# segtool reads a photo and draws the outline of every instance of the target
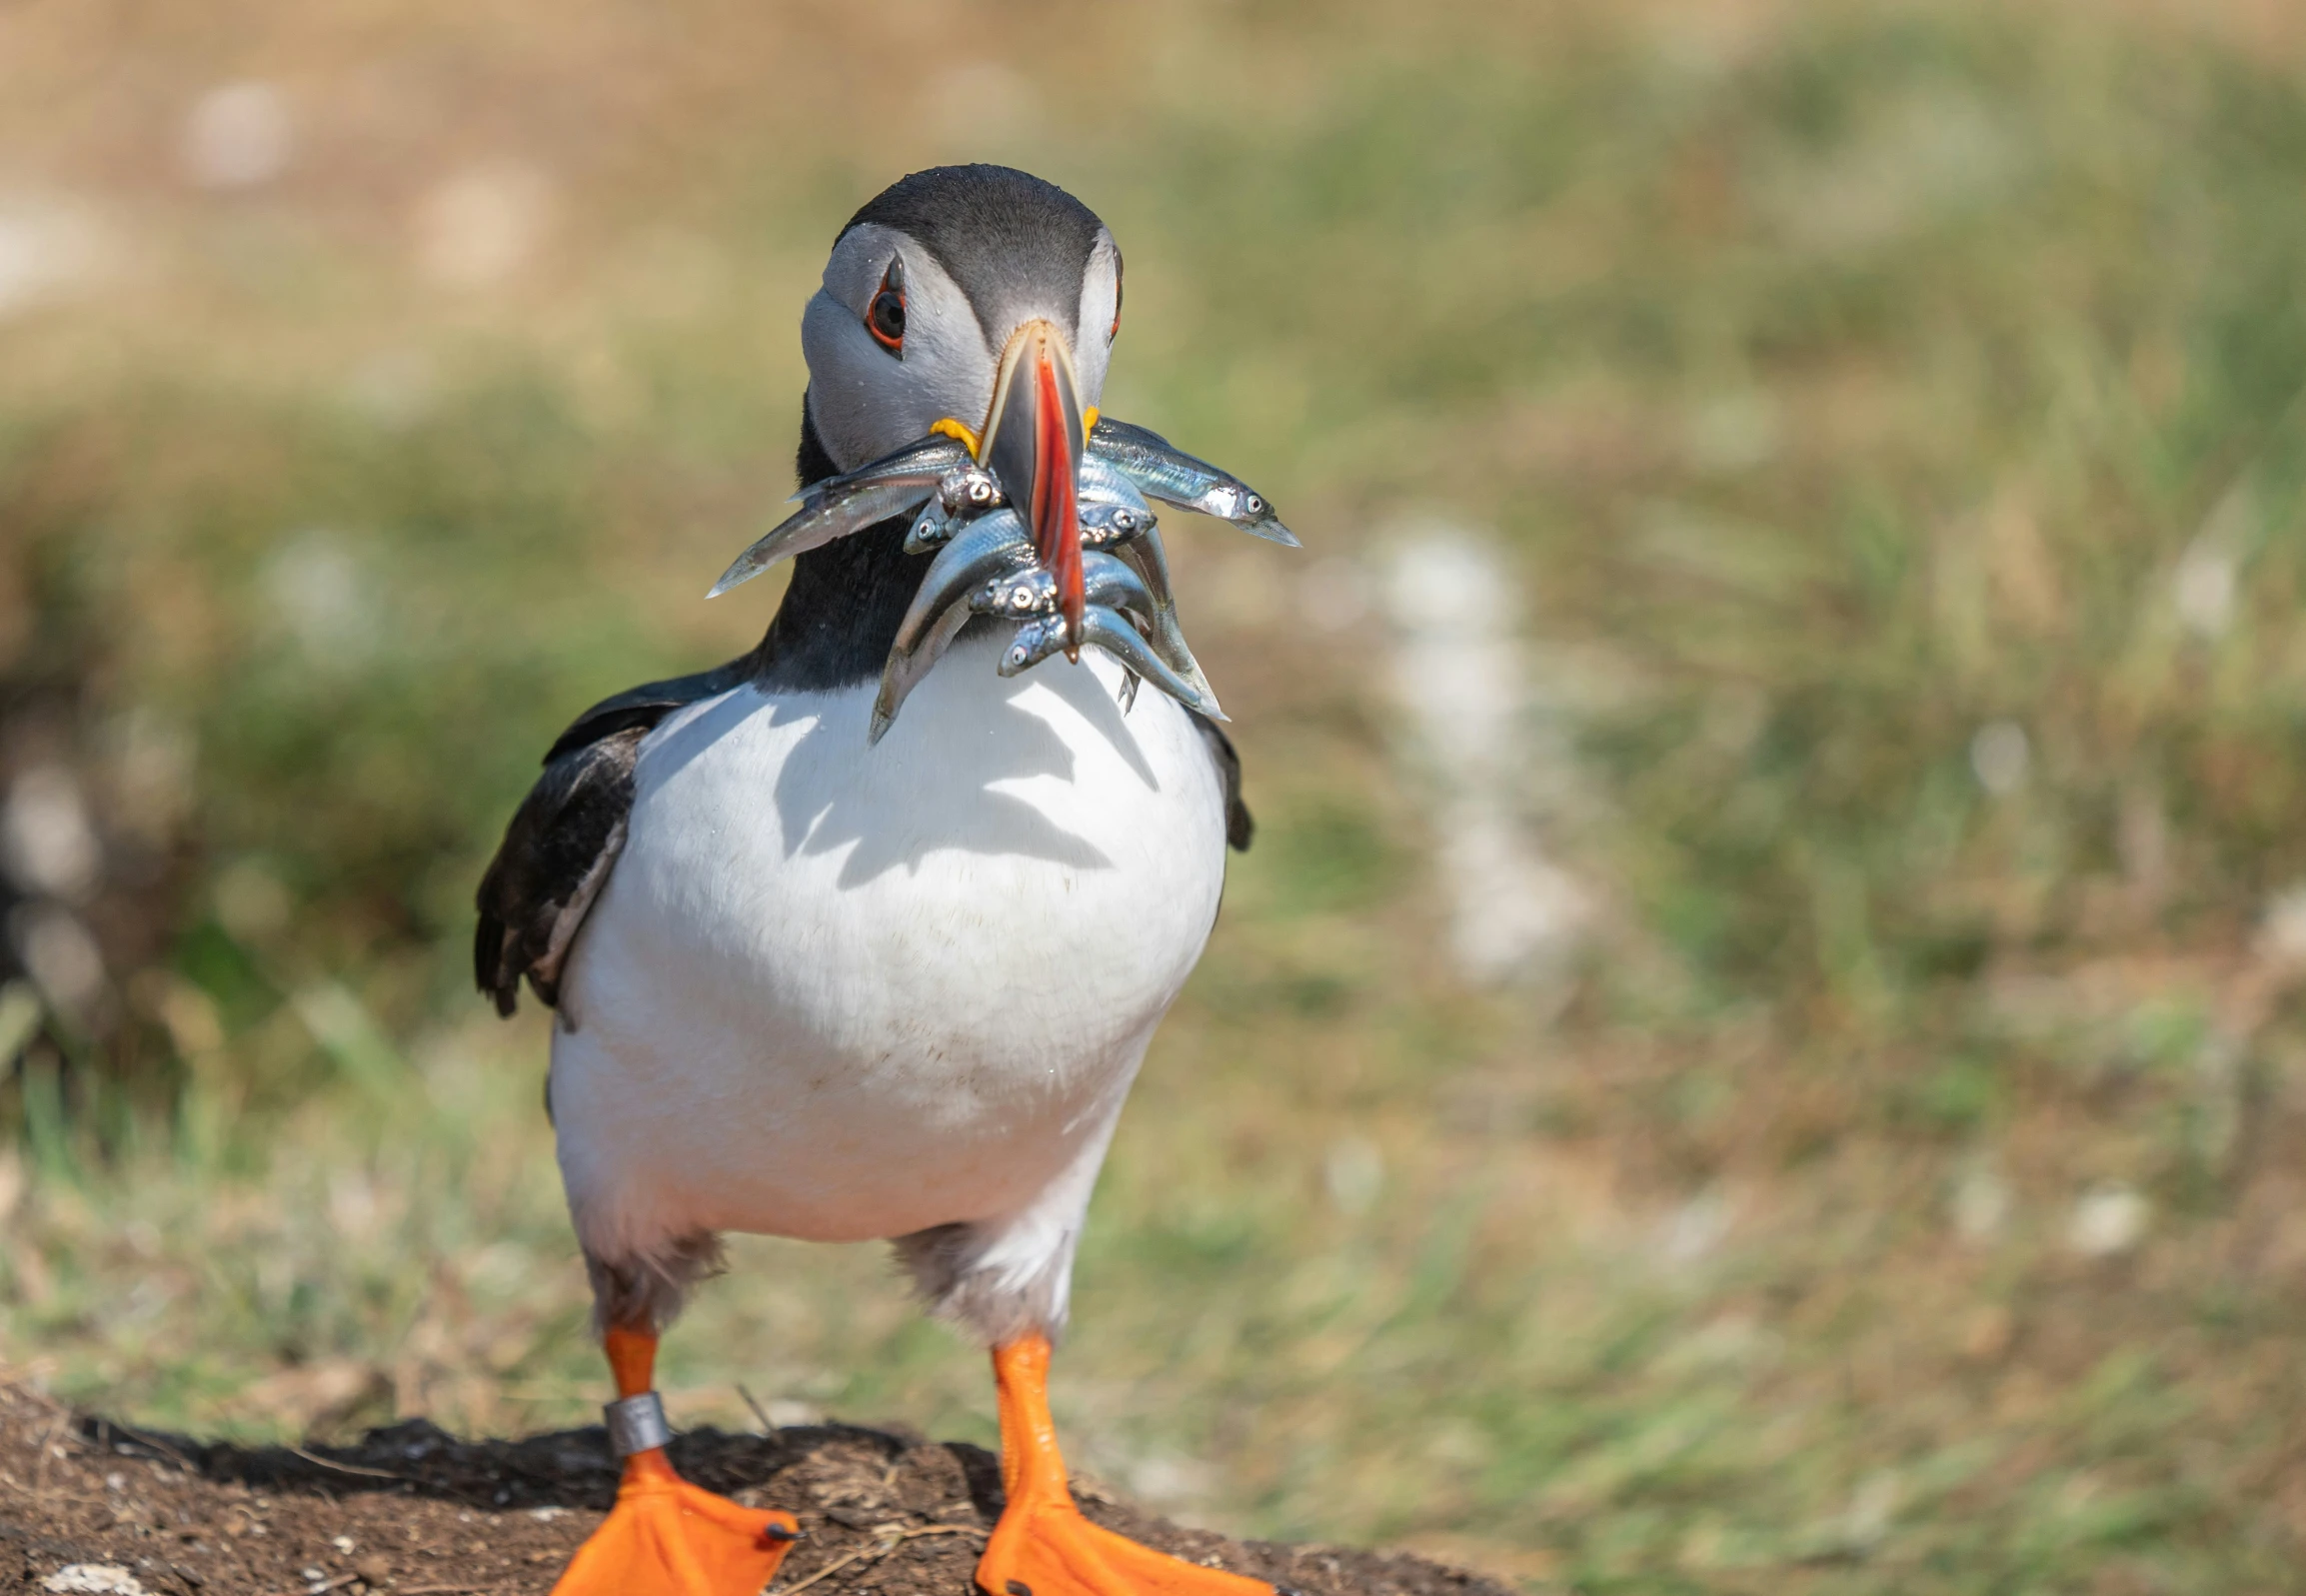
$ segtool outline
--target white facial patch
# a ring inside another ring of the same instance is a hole
[[[951,416],[977,428],[990,407],[996,367],[968,299],[934,258],[900,232],[864,223],[845,235],[827,265],[823,287],[805,309],[801,340],[811,375],[810,409],[822,441],[840,469],[851,470],[920,438],[939,420]],[[865,327],[863,318],[893,259],[902,259],[907,304],[902,356],[883,347]]]
[[[948,416],[982,432],[994,397],[999,351],[1014,328],[1000,328],[993,346],[965,292],[929,252],[903,232],[868,222],[852,228],[835,247],[820,288],[804,311],[801,341],[811,377],[810,410],[822,441],[839,469],[849,471],[917,441]],[[1083,329],[1075,359],[1081,403],[1099,404],[1110,354],[1107,331],[1112,325],[1119,285],[1118,256],[1109,236],[1101,234],[1077,306],[1053,305],[1032,310],[1061,328],[1073,323]],[[902,355],[881,345],[863,322],[893,260],[901,260],[908,303]]]
[[[1101,229],[1085,273],[1078,319],[1078,346],[1074,352],[1076,372],[1083,405],[1100,406],[1108,369],[1121,296],[1121,258],[1110,233]]]

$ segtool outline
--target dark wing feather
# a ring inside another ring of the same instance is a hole
[[[498,854],[481,882],[475,950],[476,980],[505,1016],[514,1012],[523,975],[546,1004],[557,1004],[559,976],[568,947],[622,847],[633,795],[633,769],[645,728],[627,728],[597,742],[570,749],[554,759],[512,819]]]
[[[582,714],[557,740],[544,759],[548,767],[563,755],[629,729],[650,730],[676,710],[724,692],[744,681],[759,665],[759,650],[711,671],[636,687],[599,703]]]
[[[1241,766],[1236,750],[1217,723],[1189,709],[1185,711],[1199,731],[1218,773],[1224,793],[1227,843],[1233,850],[1244,851],[1249,847],[1255,823],[1241,796]]]
[[[478,986],[506,1016],[514,1013],[523,976],[548,1006],[558,1004],[560,975],[569,948],[624,845],[640,744],[673,711],[725,691],[742,681],[755,663],[750,656],[710,672],[636,688],[592,707],[561,735],[547,755],[544,773],[516,813],[479,889],[474,969]]]

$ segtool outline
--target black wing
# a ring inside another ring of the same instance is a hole
[[[544,773],[517,811],[479,888],[475,959],[476,983],[505,1016],[514,1013],[523,976],[546,1005],[555,1005],[567,952],[624,845],[639,748],[646,735],[674,711],[737,686],[756,662],[752,655],[711,672],[637,688],[595,705],[563,733],[546,756]]]
[[[1189,708],[1186,713],[1199,731],[1219,775],[1224,794],[1227,843],[1235,851],[1245,851],[1250,844],[1254,827],[1253,819],[1241,797],[1241,767],[1237,753],[1227,736],[1216,723]]]

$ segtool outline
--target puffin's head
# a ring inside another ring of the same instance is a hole
[[[1062,517],[1069,535],[1086,417],[1099,404],[1122,301],[1122,259],[1108,230],[1090,209],[1055,185],[1012,168],[972,165],[931,169],[903,178],[859,210],[836,241],[822,284],[804,314],[802,337],[810,378],[808,408],[819,439],[840,471],[853,470],[939,430],[965,436],[1046,546]]]

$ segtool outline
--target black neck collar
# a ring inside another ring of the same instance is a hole
[[[786,690],[825,692],[878,680],[904,616],[918,590],[927,557],[906,555],[901,546],[913,518],[910,512],[798,556],[783,601],[756,653],[756,678],[765,685]],[[803,488],[838,474],[839,469],[818,435],[805,400],[796,472]]]

